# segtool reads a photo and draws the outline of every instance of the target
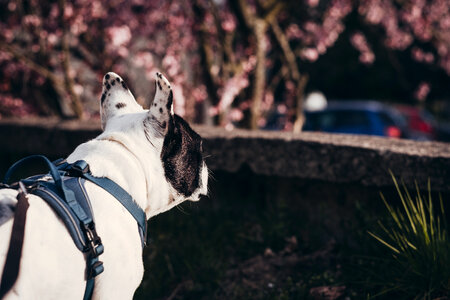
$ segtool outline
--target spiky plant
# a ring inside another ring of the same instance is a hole
[[[442,196],[439,196],[439,204],[437,208],[433,206],[431,194],[430,182],[428,182],[428,196],[424,198],[421,194],[416,182],[416,194],[413,198],[403,182],[401,189],[395,177],[391,174],[401,202],[401,206],[397,208],[388,203],[382,193],[381,197],[389,213],[388,216],[391,221],[389,225],[385,225],[380,221],[378,222],[381,229],[379,234],[368,232],[371,236],[390,249],[392,254],[391,261],[384,273],[384,292],[396,292],[408,299],[432,299],[450,294],[450,244]]]

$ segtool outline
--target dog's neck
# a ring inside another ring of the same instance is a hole
[[[169,200],[169,187],[165,179],[157,149],[148,149],[148,144],[135,144],[129,137],[115,134],[111,135],[104,133],[96,139],[80,145],[67,159],[69,163],[82,159],[86,161],[90,166],[90,170],[94,176],[102,177],[106,177],[114,181],[127,191],[141,208],[144,209],[148,218],[166,210]]]

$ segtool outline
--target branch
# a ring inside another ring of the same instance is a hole
[[[283,53],[285,59],[287,63],[287,66],[290,71],[291,76],[294,81],[298,81],[301,77],[296,60],[296,56],[289,44],[289,42],[286,36],[279,26],[278,22],[275,20],[271,20],[271,22],[269,23],[276,40]]]
[[[77,118],[81,119],[83,116],[83,108],[80,100],[78,96],[74,90],[74,81],[70,74],[70,68],[71,70],[70,61],[70,53],[68,39],[68,35],[67,24],[64,19],[65,0],[59,0],[58,4],[60,12],[60,19],[59,17],[60,25],[61,29],[62,27],[63,33],[61,42],[62,50],[62,65],[64,77],[65,87],[69,95],[71,102],[71,106]]]
[[[211,72],[211,68],[213,64],[212,54],[212,50],[207,40],[206,32],[203,27],[203,23],[205,15],[205,12],[201,5],[198,1],[194,1],[192,8],[194,13],[195,31],[199,41],[200,47],[200,55],[203,75],[208,94],[212,104],[217,105],[219,101],[217,94],[218,87],[215,81],[214,76]]]
[[[244,1],[240,0],[231,0],[229,1],[230,7],[234,12],[235,15],[238,20],[239,23],[243,26],[244,30],[244,36],[249,35],[247,34],[251,32],[251,30],[253,23],[253,15],[248,11],[245,0]]]
[[[7,52],[15,58],[26,66],[52,82],[53,85],[59,85],[60,87],[64,83],[54,75],[53,72],[40,65],[36,63],[31,59],[25,55],[21,53],[21,50],[14,46],[10,45],[6,42],[0,41],[0,50]]]
[[[294,132],[300,132],[302,128],[304,121],[303,107],[304,97],[305,88],[309,78],[308,75],[302,75],[299,70],[294,51],[290,48],[289,42],[286,36],[275,19],[270,21],[270,26],[277,42],[279,46],[282,50],[286,65],[289,70],[290,75],[296,86],[295,91],[295,102],[296,106],[295,115],[294,128]]]
[[[224,66],[222,68],[225,73],[223,77],[229,78],[231,69],[235,70],[236,59],[235,58],[232,45],[233,39],[234,34],[231,34],[224,31],[221,24],[218,9],[216,5],[213,0],[209,0],[209,4],[211,8],[211,11],[215,21],[216,28],[218,33],[218,38],[220,42],[221,40],[222,49],[220,49],[223,53],[223,58],[226,62],[221,64]]]

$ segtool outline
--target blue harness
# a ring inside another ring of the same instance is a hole
[[[50,205],[65,224],[77,248],[85,255],[86,263],[86,288],[83,300],[89,300],[92,296],[96,276],[103,272],[104,268],[99,256],[104,252],[104,247],[96,231],[92,207],[84,186],[86,180],[90,181],[104,189],[116,198],[130,213],[136,220],[143,248],[145,244],[147,231],[147,224],[145,212],[139,207],[128,193],[113,181],[105,177],[95,177],[90,173],[89,166],[85,161],[79,160],[72,164],[67,163],[63,158],[52,163],[46,157],[39,155],[34,155],[22,159],[12,165],[5,175],[4,183],[8,182],[13,172],[25,164],[39,160],[44,161],[50,169],[49,174],[32,176],[21,181],[29,193],[39,196]],[[20,185],[16,183],[7,187],[16,188]]]

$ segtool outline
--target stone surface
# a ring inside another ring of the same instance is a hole
[[[411,187],[416,180],[421,187],[426,187],[429,179],[434,190],[450,191],[450,144],[434,142],[421,142],[365,136],[343,135],[307,132],[299,134],[284,132],[233,130],[229,131],[219,128],[194,126],[204,139],[204,146],[207,164],[213,170],[222,170],[235,173],[246,164],[254,173],[272,176],[308,179],[339,183],[352,183],[367,186],[384,186],[393,185],[389,170],[402,179]],[[7,153],[34,154],[38,153],[51,156],[66,156],[79,144],[98,135],[101,131],[99,122],[62,121],[54,119],[2,119],[0,123],[0,152]]]

